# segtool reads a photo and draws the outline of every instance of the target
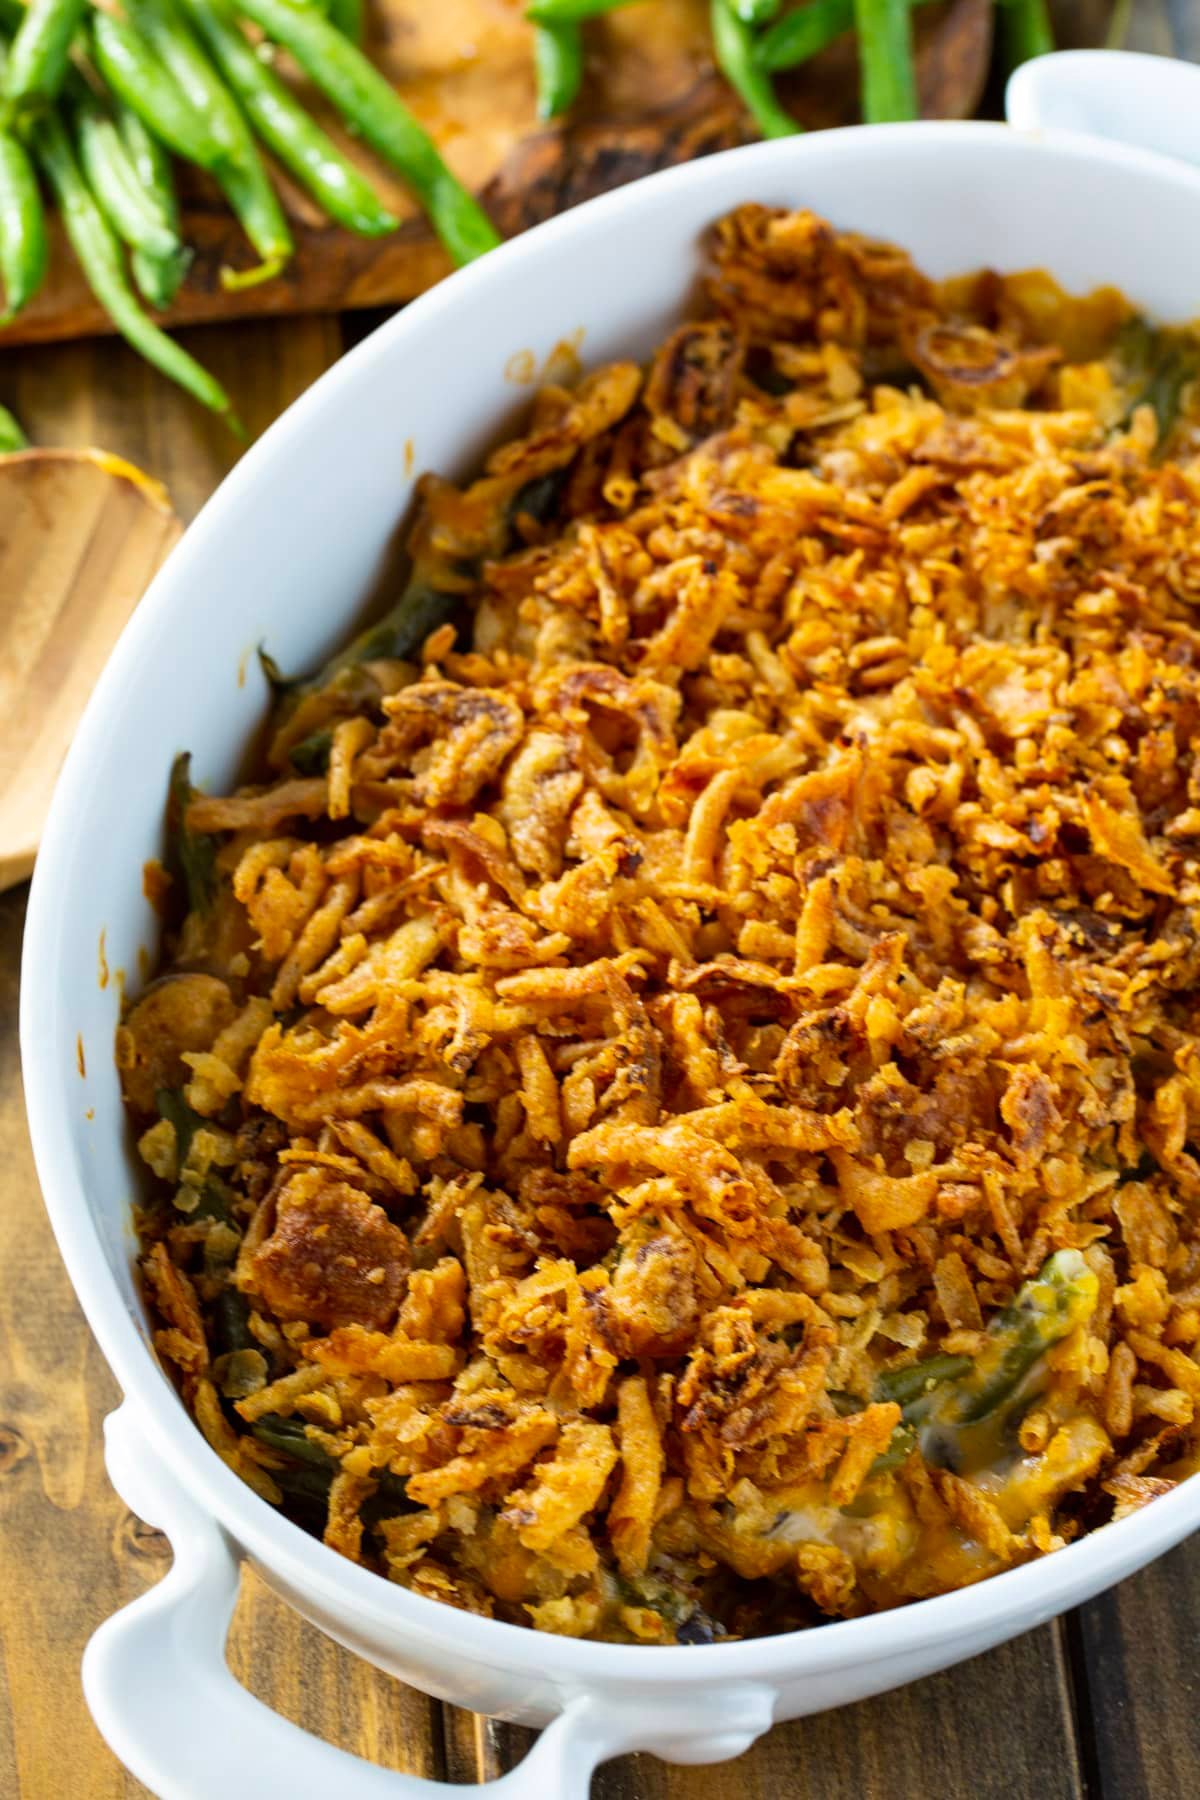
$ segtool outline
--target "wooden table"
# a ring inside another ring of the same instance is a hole
[[[1200,1793],[1200,1539],[1077,1612],[958,1668],[872,1702],[778,1728],[737,1763],[690,1771],[636,1756],[605,1765],[592,1786],[598,1800],[984,1800],[1177,1800]],[[41,1207],[24,1121],[16,1037],[16,1000],[25,890],[0,897],[0,1795],[19,1800],[130,1800],[147,1792],[122,1770],[91,1725],[77,1673],[84,1643],[100,1621],[162,1575],[170,1554],[165,1539],[132,1516],[108,1486],[101,1457],[101,1421],[119,1397],[71,1293]],[[519,1762],[530,1734],[440,1705],[360,1663],[297,1618],[251,1576],[246,1576],[229,1646],[230,1666],[254,1693],[287,1717],[382,1765],[470,1784]],[[0,399],[14,408],[42,445],[94,443],[117,451],[164,479],[185,519],[193,515],[235,458],[225,434],[117,343],[92,342],[0,355]],[[366,328],[362,316],[209,328],[184,338],[235,392],[251,430],[261,430]],[[1133,47],[1200,55],[1196,0],[1136,0]]]

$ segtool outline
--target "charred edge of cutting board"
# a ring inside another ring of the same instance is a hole
[[[748,142],[751,135],[738,103],[724,82],[714,75],[700,79],[681,100],[634,123],[595,121],[548,129],[518,146],[483,192],[482,200],[503,235],[512,236],[579,203],[660,170]]]

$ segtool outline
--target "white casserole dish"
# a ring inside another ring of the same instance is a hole
[[[22,1036],[30,1122],[46,1202],[78,1295],[126,1399],[107,1423],[108,1468],[122,1497],[171,1538],[176,1561],[165,1581],[101,1628],[84,1657],[84,1687],[98,1725],[121,1760],[163,1800],[415,1799],[446,1792],[440,1785],[372,1768],[281,1721],[235,1684],[222,1654],[242,1557],[309,1620],[383,1669],[451,1702],[550,1730],[497,1792],[584,1797],[597,1762],[632,1748],[691,1763],[734,1757],[775,1721],[864,1698],[977,1653],[1078,1603],[1160,1554],[1200,1525],[1200,1479],[1053,1556],[968,1589],[887,1614],[734,1645],[659,1649],[559,1640],[436,1605],[348,1563],[262,1503],[210,1451],[155,1359],[132,1277],[128,1202],[135,1183],[112,1056],[119,984],[99,985],[97,960],[134,973],[156,937],[155,916],[141,895],[140,864],[158,851],[166,771],[177,749],[191,748],[197,779],[218,791],[229,779],[267,699],[253,650],[264,641],[285,669],[310,667],[342,637],[404,511],[414,468],[464,472],[527,398],[511,381],[517,352],[540,364],[561,340],[580,342],[586,363],[648,351],[676,318],[694,278],[704,227],[743,199],[812,207],[837,223],[901,243],[930,274],[1046,266],[1073,291],[1112,281],[1152,315],[1176,321],[1200,314],[1200,173],[1146,152],[981,123],[855,129],[754,146],[672,171],[588,204],[490,256],[407,309],[332,370],[251,451],[177,548],[127,629],[94,696],[62,774],[33,884],[23,977]]]

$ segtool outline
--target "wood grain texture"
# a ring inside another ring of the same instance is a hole
[[[937,1800],[1084,1800],[1085,1792],[1074,1740],[1068,1666],[1057,1626],[1022,1637],[968,1663],[878,1699],[778,1727],[736,1762],[699,1770],[666,1765],[651,1756],[625,1756],[601,1767],[593,1781],[593,1800],[892,1800],[896,1796],[937,1796]],[[519,1762],[533,1738],[528,1731],[451,1712],[446,1729],[447,1775],[458,1780],[489,1780]]]
[[[0,591],[9,597],[0,647],[0,890],[30,877],[52,788],[85,705],[118,637],[181,528],[164,495],[127,464],[96,453],[40,449],[0,458]]]
[[[0,348],[0,400],[14,411],[39,447],[98,445],[123,457],[162,481],[181,520],[190,521],[244,449],[221,422],[177,391],[124,344],[100,339],[42,348]],[[316,317],[289,321],[285,326],[263,321],[181,331],[179,340],[206,363],[230,390],[252,441],[339,356],[343,343],[336,319]]]
[[[1072,1621],[1072,1644],[1077,1678],[1087,1699],[1080,1718],[1084,1761],[1091,1771],[1092,1800],[1159,1800],[1166,1796],[1190,1796],[1200,1791],[1200,1667],[1196,1656],[1200,1635],[1200,1542],[1195,1540],[1081,1609]]]
[[[505,235],[513,235],[557,210],[655,170],[733,145],[754,134],[730,88],[713,73],[707,0],[650,0],[587,25],[585,85],[568,121],[546,129],[536,120],[530,31],[518,0],[373,0],[368,10],[371,55],[436,141],[454,172],[482,198]],[[445,274],[449,264],[402,180],[349,136],[285,57],[279,68],[350,156],[365,168],[401,223],[398,233],[370,241],[333,227],[287,176],[275,171],[297,240],[297,255],[281,279],[231,294],[221,286],[220,269],[254,262],[253,256],[215,186],[189,170],[184,177],[185,232],[196,259],[166,322],[336,311],[408,300]],[[920,98],[926,116],[963,117],[975,109],[986,75],[991,39],[990,0],[945,0],[919,14],[916,30]],[[55,222],[50,275],[42,292],[3,335],[7,343],[48,341],[112,330],[88,290]],[[785,100],[807,127],[846,123],[858,116],[858,75],[853,42],[847,37],[780,86]]]

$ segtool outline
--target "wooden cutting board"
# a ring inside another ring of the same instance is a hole
[[[51,791],[89,693],[119,634],[181,528],[162,489],[120,459],[97,451],[32,450],[0,458],[0,601],[4,622],[0,656],[0,890],[29,877]]]
[[[645,0],[587,24],[585,86],[568,123],[546,128],[536,120],[530,32],[518,0],[368,0],[369,50],[461,178],[479,193],[504,235],[512,235],[570,205],[662,167],[734,145],[754,135],[750,120],[712,66],[707,0]],[[409,300],[447,272],[448,263],[403,184],[343,132],[285,57],[278,65],[312,109],[372,176],[403,224],[387,239],[366,241],[329,225],[285,176],[279,182],[297,233],[298,254],[283,278],[233,295],[220,287],[219,268],[255,260],[217,192],[189,170],[184,197],[186,234],[197,250],[193,269],[166,321],[173,323],[387,305]],[[991,0],[944,0],[915,14],[921,108],[927,117],[963,117],[975,111],[986,81],[991,47]],[[51,272],[41,295],[0,337],[0,345],[81,336],[112,329],[90,295],[57,228]],[[848,36],[779,85],[784,99],[808,128],[848,123],[858,116],[858,75],[853,39]]]

